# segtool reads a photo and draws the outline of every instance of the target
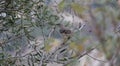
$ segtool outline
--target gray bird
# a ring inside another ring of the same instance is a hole
[[[62,24],[55,24],[60,27],[59,33],[60,32],[62,34],[67,34],[65,35],[69,34],[72,34],[72,31],[66,27]]]

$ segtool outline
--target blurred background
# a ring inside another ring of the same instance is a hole
[[[0,0],[0,66],[120,66],[120,34],[120,0]]]

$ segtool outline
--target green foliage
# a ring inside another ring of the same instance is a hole
[[[79,14],[79,15],[83,13],[86,9],[85,7],[81,6],[77,3],[72,3],[71,5],[72,9],[76,12],[75,13]]]
[[[63,10],[65,7],[65,0],[63,0],[58,4],[58,8],[61,10],[59,11],[63,11]]]
[[[5,50],[0,50],[0,64],[1,64],[0,66],[6,66],[11,65],[9,66],[17,65],[16,62],[18,62],[13,60],[16,60],[17,60],[21,62],[25,61],[22,58],[24,58],[25,57],[20,58],[18,57],[22,57],[18,54],[21,54],[23,52],[23,48],[24,49],[28,51],[29,50],[25,49],[30,43],[31,41],[35,42],[36,36],[36,33],[39,33],[38,34],[37,36],[41,36],[48,37],[45,35],[48,35],[48,31],[50,31],[51,27],[55,25],[58,21],[59,20],[58,16],[54,14],[50,8],[49,9],[47,5],[45,5],[44,1],[38,1],[40,2],[29,0],[30,1],[22,0],[16,0],[18,1],[14,0],[16,1],[12,1],[6,9],[7,9],[5,13],[7,15],[2,19],[0,20],[3,22],[0,22],[0,27],[2,27],[0,31],[0,40],[1,42],[2,40],[2,44],[0,41],[0,48],[1,47]],[[23,65],[25,65],[28,63],[23,63]],[[32,60],[29,60],[29,58],[26,59],[30,61]],[[31,57],[34,57],[33,54]],[[0,10],[0,14],[2,13]],[[36,30],[38,31],[37,32],[34,31]],[[41,57],[39,56],[37,55],[37,57]],[[13,51],[13,54],[10,54],[12,53]],[[15,52],[16,55],[14,55]],[[16,59],[12,60],[14,58]],[[38,29],[40,30],[39,32]],[[46,28],[47,26],[47,30]],[[29,53],[28,55],[30,55]],[[31,58],[33,59],[35,58]],[[38,58],[37,60],[39,60]],[[20,61],[22,60],[23,60],[23,61]],[[11,56],[8,56],[9,55]],[[30,63],[31,65],[31,62]],[[28,64],[29,66],[29,63]]]
[[[6,6],[2,5],[8,2],[4,2],[0,1],[0,66],[18,66],[20,65],[16,63],[19,62],[21,66],[36,66],[36,64],[42,64],[40,65],[45,66],[50,62],[56,62],[64,64],[67,62],[69,64],[65,66],[72,66],[77,65],[79,55],[83,52],[90,49],[95,46],[100,47],[101,51],[102,49],[108,61],[111,61],[111,58],[118,65],[116,66],[120,66],[119,62],[120,56],[119,52],[120,48],[120,41],[119,32],[116,32],[116,28],[119,23],[120,17],[119,7],[116,2],[118,1],[102,0],[98,0],[94,1],[88,0],[80,0],[82,3],[77,2],[77,0],[74,0],[74,2],[71,2],[71,0],[63,0],[58,4],[58,8],[60,11],[60,13],[66,11],[67,13],[67,9],[74,12],[76,16],[78,16],[82,14],[85,15],[85,20],[89,21],[86,24],[90,25],[92,27],[90,32],[89,29],[91,29],[87,27],[86,30],[78,31],[77,33],[73,33],[69,40],[68,39],[64,39],[63,36],[67,36],[59,33],[59,32],[60,27],[55,24],[61,23],[61,20],[60,20],[58,15],[54,14],[54,12],[50,7],[52,6],[46,5],[44,0],[16,0],[11,0],[11,2]],[[56,35],[53,33],[57,33],[57,36],[60,34],[61,37],[56,38],[56,37],[48,38],[48,34],[49,36],[51,32],[52,35]],[[58,48],[53,52],[48,52],[53,48]],[[32,48],[32,51],[28,51],[27,47]],[[68,24],[64,23],[62,24],[66,24],[66,27],[70,26],[69,22]],[[6,14],[6,16],[1,16],[2,13]],[[40,38],[41,39],[37,42],[36,38]],[[88,35],[83,31],[88,31]],[[61,41],[59,41],[55,39],[59,39]],[[53,29],[54,27],[54,31],[52,31]],[[97,45],[98,43],[99,41],[99,45]],[[79,32],[84,32],[82,33]]]

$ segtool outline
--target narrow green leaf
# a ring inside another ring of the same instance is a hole
[[[65,5],[65,0],[62,0],[58,5],[58,7],[60,10],[61,11],[64,9]]]
[[[76,13],[77,14],[83,14],[81,13],[85,11],[85,8],[84,7],[79,5],[80,4],[74,3],[73,4],[72,2],[71,7]]]

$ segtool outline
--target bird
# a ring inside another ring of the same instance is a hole
[[[60,32],[62,34],[71,34],[73,32],[71,30],[66,27],[62,24],[55,24],[60,27],[59,33]]]
[[[86,24],[82,21],[80,22],[79,22],[78,26],[77,24],[75,29],[74,27],[72,28],[65,27],[65,25],[58,23],[60,24],[56,24],[58,27],[59,25],[60,30],[58,31],[62,34],[67,34],[65,35],[70,34],[72,34],[76,32],[81,30],[85,25]]]
[[[62,24],[55,24],[60,28],[59,31],[62,35],[65,40],[68,39],[66,40],[70,39],[72,34],[73,34],[72,30],[66,27]]]

